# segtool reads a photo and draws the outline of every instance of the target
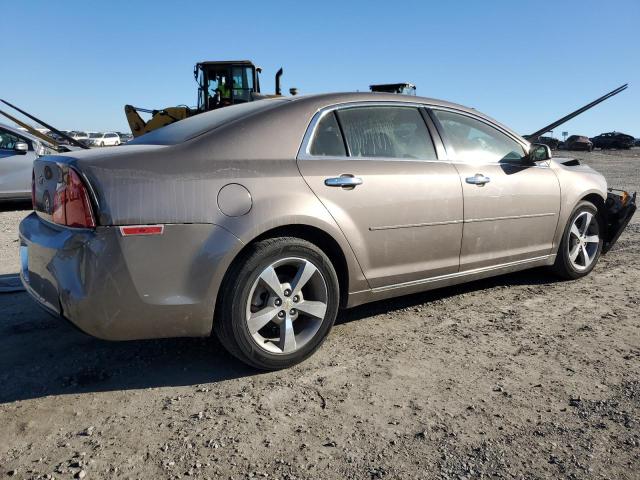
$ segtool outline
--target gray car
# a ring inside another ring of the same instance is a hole
[[[6,125],[0,124],[0,200],[26,200],[31,198],[31,186],[33,162],[39,155],[53,152],[34,136],[28,133]]]
[[[341,308],[534,267],[548,266],[565,278],[578,278],[591,272],[601,253],[611,248],[635,211],[635,195],[609,193],[603,176],[575,160],[552,159],[547,145],[532,145],[508,128],[472,109],[434,99],[373,93],[345,93],[263,100],[198,115],[146,134],[117,149],[84,151],[37,159],[34,166],[35,211],[20,223],[22,281],[31,295],[48,310],[67,319],[92,336],[116,340],[217,334],[226,349],[243,361],[265,370],[287,367],[308,357],[321,345]]]

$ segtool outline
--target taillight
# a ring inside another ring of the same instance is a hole
[[[88,192],[80,177],[73,169],[69,168],[68,173],[64,176],[63,181],[54,196],[52,218],[55,223],[71,227],[75,227],[94,228],[96,225]]]

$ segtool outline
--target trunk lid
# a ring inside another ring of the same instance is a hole
[[[132,168],[139,157],[138,153],[146,153],[145,158],[153,157],[153,152],[167,147],[157,146],[120,146],[116,147],[75,151],[57,155],[40,157],[33,163],[33,195],[34,209],[41,218],[54,223],[54,211],[55,195],[62,191],[70,170],[76,173],[88,191],[94,214],[99,224],[106,225],[110,223],[108,213],[108,206],[104,196],[111,194],[109,187],[112,177],[119,178],[130,176],[128,170]]]

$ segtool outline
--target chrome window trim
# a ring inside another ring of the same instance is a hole
[[[378,101],[363,101],[359,102],[348,102],[332,105],[319,109],[312,118],[306,130],[301,144],[298,151],[297,160],[328,160],[326,159],[336,160],[373,161],[432,162],[441,163],[447,159],[419,159],[392,157],[366,157],[344,156],[327,156],[313,155],[309,153],[309,148],[318,124],[323,117],[331,112],[344,109],[363,107],[379,107],[377,106],[387,107],[428,108],[425,104],[410,102]],[[430,138],[432,142],[434,150],[437,157],[437,149],[434,141]],[[428,127],[425,121],[425,127],[428,132]]]
[[[422,108],[432,110],[443,110],[469,117],[486,124],[504,134],[522,146],[527,153],[531,144],[522,140],[500,126],[478,115],[451,107],[426,103],[395,101],[360,101],[358,102],[347,102],[335,104],[321,108],[315,112],[306,130],[296,156],[296,160],[328,160],[387,161],[442,163],[442,162],[454,164],[481,166],[488,165],[502,165],[521,166],[517,163],[499,162],[469,163],[450,158],[447,150],[446,157],[433,160],[425,159],[411,159],[392,157],[363,157],[341,156],[323,156],[310,154],[309,150],[317,125],[323,117],[331,112],[350,108],[384,106]],[[521,165],[529,168],[550,168],[549,161],[540,164],[528,165]],[[437,146],[431,138],[435,151],[438,156]],[[446,151],[446,143],[444,146]]]
[[[474,115],[473,113],[464,111],[449,107],[437,105],[426,107],[433,111],[438,110],[447,111],[464,116],[471,118],[487,125],[497,130],[510,138],[520,144],[527,152],[531,144],[516,136],[515,135],[499,125],[488,120],[478,115]]]
[[[436,105],[436,106],[425,107],[432,111],[437,110],[446,111],[460,115],[465,116],[485,124],[503,134],[523,147],[525,153],[528,153],[532,144],[519,138],[499,125],[488,120],[480,116],[468,112],[445,106]],[[450,151],[444,137],[441,139],[447,152],[447,158],[449,162],[455,165],[459,164],[462,165],[479,166],[508,165],[516,167],[520,166],[528,168],[550,168],[550,161],[546,161],[530,165],[516,162],[480,162],[476,163],[450,158]],[[437,124],[436,125],[441,138],[442,134]],[[455,148],[450,144],[454,152]]]

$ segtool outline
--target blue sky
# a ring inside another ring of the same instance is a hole
[[[287,2],[215,1],[69,1],[59,2],[27,0],[13,3],[17,11],[3,17],[1,34],[5,55],[0,76],[0,98],[7,99],[62,129],[112,130],[129,131],[122,108],[126,103],[152,109],[196,102],[196,86],[192,74],[193,65],[199,60],[250,59],[263,67],[262,91],[273,92],[273,74],[282,65],[284,91],[295,85],[302,94],[335,91],[366,90],[371,83],[410,81],[417,85],[419,95],[449,100],[473,107],[526,134],[628,81],[631,88],[556,130],[589,135],[616,129],[640,137],[640,0],[606,1],[409,1],[399,2],[357,1]]]

